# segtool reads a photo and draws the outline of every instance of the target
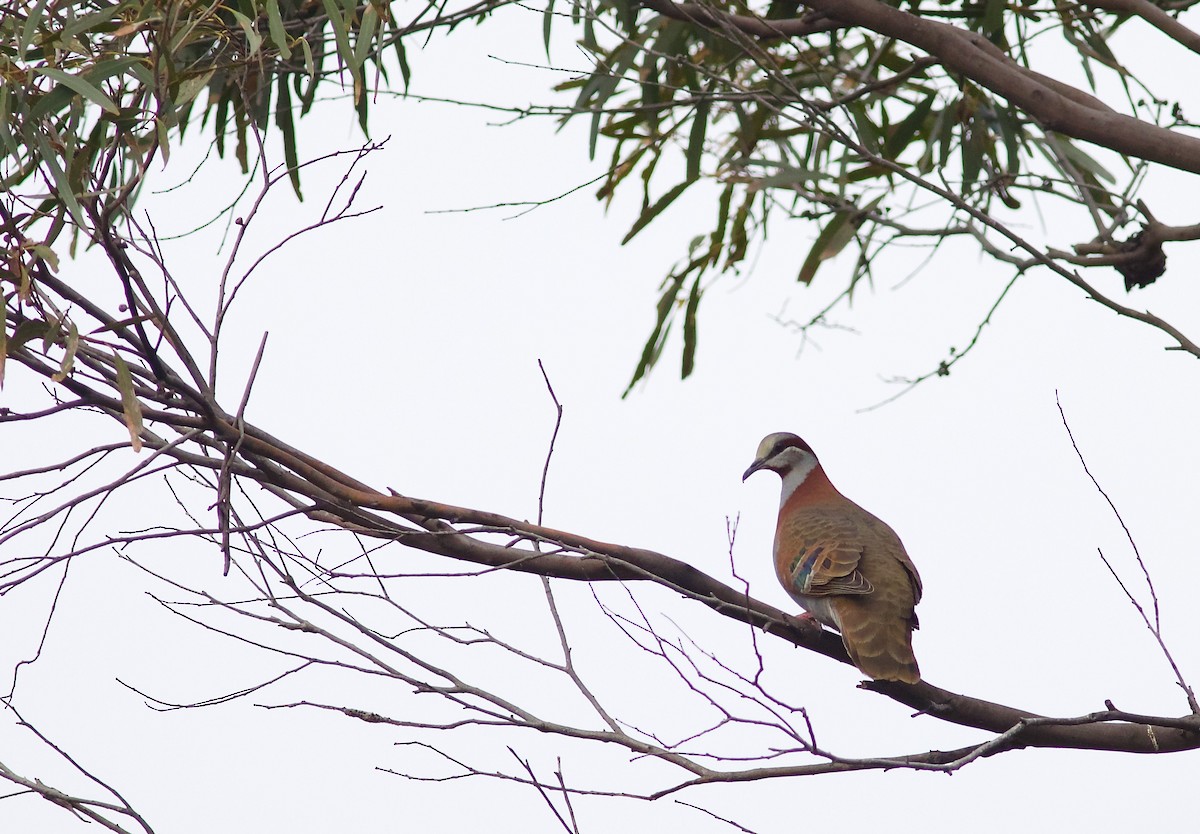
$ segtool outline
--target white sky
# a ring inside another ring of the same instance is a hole
[[[769,319],[784,306],[797,317],[818,309],[841,288],[850,256],[825,267],[810,290],[793,282],[814,230],[778,224],[751,275],[718,281],[702,304],[697,373],[680,384],[676,341],[644,387],[619,400],[651,323],[657,283],[691,237],[710,228],[713,194],[699,187],[628,246],[617,246],[637,213],[632,191],[605,215],[587,190],[514,220],[507,211],[431,215],[430,211],[551,197],[598,175],[604,162],[587,163],[583,121],[557,134],[548,120],[492,128],[481,110],[379,99],[371,123],[388,148],[371,158],[359,206],[384,210],[304,236],[260,267],[232,319],[224,366],[226,407],[235,403],[263,329],[271,334],[247,419],[378,488],[532,519],[553,414],[536,362],[542,359],[566,411],[546,499],[546,524],[597,538],[656,549],[728,579],[727,518],[740,518],[733,559],[756,597],[791,610],[768,561],[779,485],[770,476],[738,480],[765,432],[794,430],[814,445],[835,485],[898,530],[926,582],[916,649],[926,679],[952,690],[1053,715],[1083,715],[1111,700],[1127,711],[1181,715],[1187,707],[1155,645],[1095,552],[1100,548],[1146,599],[1120,528],[1081,470],[1054,405],[1057,390],[1079,444],[1131,529],[1156,580],[1166,635],[1186,675],[1200,671],[1193,518],[1199,497],[1196,360],[1164,350],[1166,337],[1112,315],[1041,272],[1021,279],[977,350],[953,372],[876,411],[860,411],[894,392],[880,377],[922,374],[964,342],[1008,276],[966,249],[949,248],[914,280],[899,254],[837,319],[859,332],[825,332],[797,358],[797,339]],[[29,720],[119,790],[164,834],[228,831],[555,831],[557,824],[533,789],[476,779],[433,784],[406,781],[376,768],[439,775],[443,765],[395,743],[419,737],[329,714],[255,707],[309,697],[411,718],[428,705],[397,686],[325,673],[208,709],[154,713],[116,677],[165,701],[196,701],[259,682],[284,668],[275,660],[178,620],[146,596],[168,590],[100,551],[74,564],[41,660],[20,672],[17,703]],[[936,832],[1185,830],[1196,759],[1030,749],[979,762],[957,774],[869,773],[707,788],[678,795],[757,831],[919,829]],[[763,639],[771,686],[811,712],[821,743],[843,755],[888,755],[966,745],[987,735],[917,717],[893,701],[855,689],[855,670]],[[540,24],[517,9],[478,30],[470,25],[412,57],[415,93],[518,103],[550,101],[553,76],[486,57],[539,61]],[[686,736],[712,717],[675,692],[598,612],[585,588],[556,585],[581,671],[627,720]],[[545,650],[550,627],[536,578],[413,582],[412,605],[443,625],[469,622]],[[438,740],[484,767],[513,767],[509,744],[547,776],[558,758],[577,785],[647,788],[670,784],[667,768],[546,738],[486,731]],[[734,829],[668,799],[656,802],[580,800],[583,831],[681,826],[694,833]],[[734,665],[748,662],[748,630],[659,589],[643,588],[638,599]],[[0,599],[0,669],[34,653],[57,574]],[[210,162],[201,183],[144,202],[163,236],[183,230],[238,188],[230,163]],[[1130,300],[1200,334],[1195,254],[1176,244],[1167,276]],[[245,262],[317,214],[341,169],[306,172],[304,205],[280,190]],[[148,563],[216,593],[235,593],[215,551],[176,544],[140,551]],[[77,784],[9,718],[0,728],[0,762],[55,785]],[[301,157],[360,143],[351,115],[342,102],[301,123]],[[75,832],[83,825],[47,803],[20,797],[0,803],[0,831]],[[196,293],[208,293],[219,259],[211,234],[171,245],[172,265]],[[102,514],[94,534],[150,524],[170,506],[161,490],[137,490]],[[1184,223],[1193,178],[1172,173],[1148,197],[1161,219]],[[63,436],[6,426],[5,459],[40,460]],[[553,696],[487,662],[469,668],[554,709]],[[70,443],[120,440],[122,427],[98,419],[70,426]],[[384,560],[394,569],[445,571],[447,563],[392,547]],[[32,408],[35,384],[10,364],[4,403]],[[158,183],[180,182],[203,150],[194,133]],[[86,261],[63,268],[74,282],[110,280]],[[1088,276],[1122,299],[1117,272]],[[346,548],[334,535],[309,539],[313,547]],[[561,45],[555,63],[584,66]]]

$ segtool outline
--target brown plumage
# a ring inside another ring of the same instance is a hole
[[[915,607],[922,595],[921,581],[898,536],[889,526],[845,497],[832,485],[810,447],[795,434],[779,433],[766,436],[743,479],[761,468],[781,474],[783,490],[774,546],[775,565],[778,578],[791,597],[819,621],[839,631],[848,654],[858,668],[873,679],[917,683],[921,676],[911,645],[911,633],[917,626]]]

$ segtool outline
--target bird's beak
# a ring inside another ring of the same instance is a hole
[[[742,477],[743,482],[753,473],[763,468],[766,462],[765,460],[760,459],[754,461],[748,469],[744,473]]]

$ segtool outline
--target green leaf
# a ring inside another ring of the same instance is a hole
[[[51,328],[45,320],[26,319],[15,328],[12,338],[8,340],[8,352],[16,351],[33,339],[44,338]]]
[[[46,323],[46,328],[42,335],[42,353],[47,353],[51,345],[57,344],[62,332],[62,321],[59,319],[51,318]]]
[[[142,447],[140,435],[143,425],[141,408],[135,392],[131,373],[127,364],[118,352],[113,352],[115,366],[117,386],[121,396],[124,421],[130,434],[132,449],[138,453]]]
[[[729,241],[724,269],[728,270],[732,265],[739,262],[745,258],[749,239],[746,226],[753,203],[757,192],[747,189],[744,199],[735,214],[729,235]]]
[[[846,172],[841,180],[845,183],[855,183],[890,175],[893,172],[888,168],[884,166],[872,163]]]
[[[312,50],[306,38],[300,38],[299,41],[303,54],[304,60],[305,72],[310,79],[314,77],[316,69],[314,63]]]
[[[940,122],[936,136],[939,146],[938,164],[944,167],[948,164],[958,122],[954,115],[961,106],[961,98],[942,110],[940,116]]]
[[[6,84],[0,84],[0,141],[12,156],[21,157],[22,150],[18,145],[9,127],[13,117],[11,110],[10,93],[10,87]]]
[[[149,88],[153,88],[155,83],[155,78],[150,68],[147,66],[145,61],[138,59],[128,64],[126,68],[130,74],[134,75],[142,86]]]
[[[323,5],[334,33],[337,52],[352,74],[357,75],[357,68],[354,64],[354,54],[351,48],[347,26],[340,12],[332,0],[323,0]]]
[[[697,340],[697,328],[696,315],[700,298],[702,294],[700,287],[703,270],[699,270],[693,282],[685,311],[683,330],[683,351],[681,371],[681,378],[685,379],[690,376],[694,369]]]
[[[804,183],[810,183],[829,178],[829,174],[822,171],[790,166],[783,163],[763,160],[751,160],[751,163],[778,168],[779,172],[755,179],[756,185],[762,188],[785,188]]]
[[[251,108],[251,114],[256,125],[264,132],[269,122],[271,111],[271,100],[274,88],[269,68],[262,76],[258,82],[254,97],[247,103]]]
[[[214,119],[214,126],[215,146],[219,156],[224,157],[226,132],[229,111],[232,103],[232,94],[226,89],[219,96],[215,110]]]
[[[997,109],[997,126],[1004,140],[1007,154],[1006,174],[1015,175],[1020,172],[1020,147],[1024,139],[1024,130],[1020,123],[1018,115],[1012,107],[1003,107]]]
[[[211,69],[204,73],[188,77],[180,83],[174,102],[176,107],[186,104],[194,99],[209,83],[216,70]]]
[[[257,54],[262,42],[262,37],[257,31],[253,22],[245,15],[235,10],[230,9],[246,37],[248,50],[247,55],[251,57]]]
[[[589,132],[589,143],[588,152],[589,160],[594,160],[602,114],[598,108],[592,114]]]
[[[664,210],[692,184],[694,180],[686,180],[671,189],[652,205],[645,208],[631,229],[621,241],[622,245],[626,244],[660,213]]]
[[[280,11],[278,0],[266,0],[266,7],[269,31],[272,41],[278,49],[282,58],[286,60],[290,59],[291,53],[286,32]]]
[[[127,57],[101,61],[95,65],[82,76],[90,83],[97,86],[112,77],[128,72],[135,75],[141,81],[140,71],[145,70],[144,57]]]
[[[668,278],[669,284],[661,296],[657,306],[656,323],[643,349],[639,362],[631,379],[622,395],[624,399],[637,383],[644,377],[657,361],[669,333],[669,317],[683,284],[684,275]]]
[[[54,182],[57,198],[70,214],[77,226],[82,229],[86,228],[82,209],[79,203],[65,171],[59,163],[57,155],[49,146],[43,134],[39,133],[36,137],[36,142],[42,163],[49,171]]]
[[[1002,31],[1004,24],[1004,15],[1008,6],[1008,0],[986,0],[984,7],[984,14],[980,23],[981,31],[990,37],[994,37]]]
[[[60,41],[65,42],[81,33],[100,30],[101,25],[126,10],[127,6],[121,3],[112,3],[107,9],[83,16],[64,26],[57,34]],[[112,27],[108,27],[110,32]]]
[[[550,59],[550,40],[553,17],[554,0],[548,0],[547,6],[543,13],[543,38],[546,55],[548,60]]]
[[[278,80],[278,91],[276,111],[276,123],[281,132],[284,146],[285,162],[288,167],[288,175],[294,191],[299,200],[304,201],[300,187],[298,153],[297,155],[295,130],[288,79],[287,75],[281,75]]]
[[[407,92],[411,77],[411,71],[407,59],[407,54],[401,38],[395,38],[395,48],[405,90]]]
[[[965,194],[977,179],[982,168],[987,132],[982,119],[977,117],[970,121],[968,134],[962,142],[961,147],[963,171],[962,189]]]
[[[868,203],[864,208],[838,211],[830,220],[815,240],[802,266],[797,281],[809,285],[821,263],[834,257],[853,239],[860,219],[876,208],[882,200],[883,194]]]
[[[24,60],[26,53],[36,34],[38,23],[45,20],[45,8],[50,0],[38,0],[34,8],[27,11],[27,15],[17,47],[15,56],[18,61]]]
[[[871,152],[875,152],[879,148],[880,128],[873,122],[865,104],[861,100],[853,102],[846,107],[856,127],[859,141]]]
[[[909,144],[918,131],[924,124],[930,113],[938,95],[934,92],[916,104],[907,116],[892,130],[885,143],[883,151],[886,158],[894,160]]]
[[[7,295],[0,289],[0,390],[3,389],[5,365],[7,357],[8,342],[7,337]]]
[[[698,179],[700,175],[700,167],[704,149],[704,143],[710,107],[710,101],[706,98],[697,104],[694,113],[686,159],[687,159],[686,177],[690,182]]]
[[[379,21],[378,13],[373,4],[368,3],[364,12],[355,44],[354,57],[355,64],[360,67],[364,64],[372,48],[376,29]]]
[[[360,72],[355,75],[355,108],[358,118],[358,123],[363,135],[369,137],[368,112],[370,97],[363,94],[362,73]]]
[[[1106,168],[1068,139],[1060,135],[1058,142],[1065,155],[1073,164],[1087,172],[1111,184],[1115,184],[1115,178]]]
[[[37,257],[45,262],[52,272],[59,272],[59,261],[58,254],[49,246],[42,244],[35,244],[28,247],[29,251]]]
[[[816,239],[801,267],[797,278],[798,282],[810,285],[821,263],[828,258],[824,254],[831,240],[849,221],[849,215],[845,212],[838,212],[822,230]]]
[[[53,67],[34,67],[31,72],[45,76],[70,89],[113,115],[118,115],[120,111],[116,104],[99,89],[81,77],[69,74],[60,69]]]
[[[164,164],[169,162],[170,152],[170,140],[168,126],[165,119],[156,117],[154,121],[156,133],[163,159]]]
[[[718,219],[716,229],[711,233],[708,260],[708,264],[716,264],[719,258],[728,224],[730,207],[734,188],[734,184],[728,183],[723,190],[718,202]]]

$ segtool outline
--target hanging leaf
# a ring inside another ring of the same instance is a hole
[[[3,390],[5,365],[7,357],[7,295],[0,290],[0,390]]]
[[[140,434],[143,427],[141,407],[135,392],[132,376],[128,366],[125,361],[118,352],[114,351],[114,357],[118,389],[121,395],[124,420],[130,434],[132,448],[136,452],[140,452],[142,445]]]
[[[829,222],[818,236],[803,265],[797,280],[802,283],[810,284],[820,264],[838,255],[854,237],[863,219],[875,211],[885,196],[881,194],[861,208],[838,212]]]
[[[695,108],[687,153],[687,161],[686,176],[689,181],[697,180],[700,175],[700,165],[704,149],[704,143],[710,106],[709,99],[703,99]]]
[[[842,245],[834,248],[835,240],[843,236],[843,230],[849,227],[852,236],[853,228],[850,224],[850,213],[845,211],[838,211],[828,222],[816,239],[801,267],[797,280],[807,285],[811,283],[821,263],[837,254],[850,238],[844,236]]]
[[[984,153],[988,134],[981,118],[977,117],[970,122],[968,135],[964,139],[961,145],[963,172],[962,192],[967,193],[978,178],[983,166]]]
[[[668,285],[661,296],[657,305],[655,325],[645,344],[638,364],[630,381],[622,394],[622,398],[626,397],[637,383],[646,375],[656,362],[661,352],[670,328],[669,318],[683,284],[684,275],[668,277]]]
[[[885,157],[894,160],[909,144],[918,131],[924,124],[930,113],[937,98],[935,91],[915,105],[911,111],[891,132],[884,144],[883,152]]]
[[[305,70],[306,75],[311,79],[315,79],[316,69],[312,49],[306,38],[300,38],[299,41],[303,55]],[[402,73],[407,81],[406,62],[401,60]],[[397,46],[399,47],[401,41],[397,40]],[[314,83],[311,88],[316,88]]]
[[[62,382],[70,373],[73,368],[79,340],[78,329],[72,321],[68,326],[65,347],[65,352],[58,371],[50,377],[54,382]]]
[[[300,189],[299,168],[294,121],[290,93],[287,76],[281,74],[278,81],[278,88],[276,114],[276,124],[279,128],[283,138],[284,154],[290,181],[298,200],[303,201],[303,196]]]
[[[354,49],[354,64],[360,68],[365,62],[371,50],[373,44],[375,33],[379,20],[378,13],[373,4],[368,4],[363,14]]]
[[[635,236],[650,222],[676,199],[692,184],[692,180],[686,180],[671,189],[652,205],[644,209],[641,215],[621,242],[622,245],[626,244]]]
[[[550,60],[550,40],[553,18],[554,0],[549,0],[543,14],[543,39],[547,60]]]
[[[262,37],[257,31],[253,22],[246,16],[235,10],[230,9],[242,30],[247,42],[247,52],[248,56],[254,56],[258,51],[261,46],[262,41]]]
[[[329,20],[330,25],[333,30],[337,51],[343,62],[353,75],[357,75],[357,68],[354,64],[354,52],[351,46],[346,22],[332,0],[323,0],[323,5]]]
[[[213,68],[206,72],[186,78],[179,85],[173,102],[177,107],[189,103],[198,95],[200,91],[207,87],[215,72]]]
[[[1058,143],[1066,157],[1075,165],[1090,174],[1111,184],[1115,184],[1116,179],[1105,167],[1066,137],[1059,137]]]
[[[288,44],[288,39],[280,11],[278,0],[266,0],[266,7],[269,31],[272,40],[284,60],[291,59],[291,50]]]
[[[72,75],[60,69],[52,67],[34,67],[34,72],[52,79],[114,115],[118,115],[120,111],[116,104],[99,89],[81,77]]]
[[[1008,0],[986,0],[984,7],[984,13],[980,23],[980,30],[991,39],[997,38],[1002,33],[1004,22],[1004,15],[1008,7]]]
[[[84,221],[84,214],[70,183],[66,172],[59,163],[58,155],[51,149],[43,134],[38,134],[36,138],[38,149],[41,156],[41,161],[50,174],[55,186],[55,197],[65,208],[79,228],[86,228]]]
[[[685,311],[683,327],[683,349],[681,373],[681,378],[685,379],[690,376],[694,369],[697,340],[697,326],[696,315],[701,295],[701,278],[704,270],[700,270],[693,281]]]
[[[44,338],[50,327],[46,321],[34,319],[25,319],[16,327],[12,336],[8,341],[7,349],[10,353],[19,349],[30,340],[38,338]]]

